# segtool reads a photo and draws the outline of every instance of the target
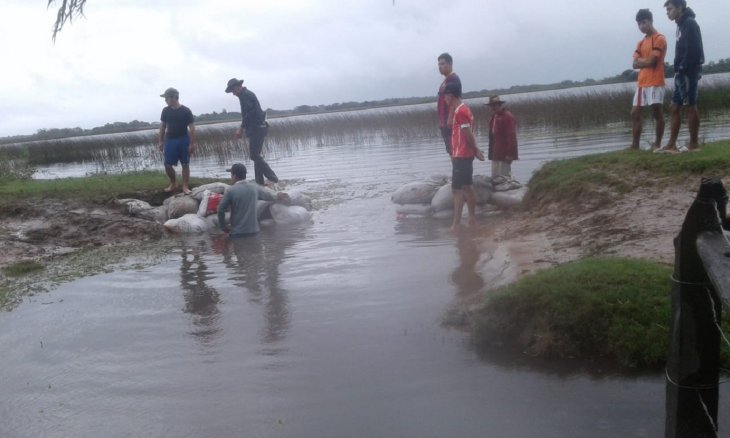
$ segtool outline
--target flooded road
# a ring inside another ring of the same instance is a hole
[[[265,228],[259,237],[233,243],[211,235],[176,239],[169,255],[156,266],[83,278],[30,298],[11,312],[0,313],[0,437],[596,437],[656,437],[664,431],[664,378],[662,374],[631,378],[550,371],[476,354],[465,334],[443,327],[442,320],[457,300],[486,286],[478,237],[458,239],[448,231],[449,220],[398,220],[389,195],[403,183],[451,171],[441,143],[352,144],[334,148],[306,148],[270,159],[270,164],[288,185],[309,192],[316,205],[312,224],[297,228]],[[522,132],[520,161],[514,164],[514,175],[523,182],[545,160],[625,147],[628,131],[559,136]],[[730,431],[730,391],[720,389],[720,430]],[[192,166],[223,177],[222,168],[213,160],[201,160]],[[475,174],[489,174],[488,163],[478,163]],[[481,216],[481,227],[489,227],[489,217]],[[724,135],[720,127],[706,135]]]

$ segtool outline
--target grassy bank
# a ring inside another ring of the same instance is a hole
[[[670,275],[673,267],[645,260],[618,258],[588,258],[541,271],[498,290],[486,293],[480,306],[470,314],[469,321],[477,347],[488,349],[497,347],[546,358],[568,358],[634,368],[651,368],[663,365],[666,359],[670,322]],[[688,192],[699,188],[699,176],[727,177],[730,173],[730,140],[704,145],[702,152],[669,155],[627,150],[550,162],[534,174],[530,182],[522,213],[533,216],[551,212],[566,221],[576,220],[589,209],[601,208],[610,214],[612,201],[638,188],[657,188],[676,187],[677,191]],[[723,344],[723,362],[730,363],[730,350]],[[730,324],[724,324],[724,331],[730,331]],[[584,208],[577,207],[579,199]]]
[[[639,185],[646,187],[683,183],[687,178],[699,176],[722,177],[730,174],[730,140],[704,145],[702,153],[668,154],[656,154],[646,151],[625,150],[564,160],[549,162],[535,173],[528,184],[530,188],[523,203],[524,208],[538,210],[550,204],[566,202],[573,204],[576,199],[584,200],[587,207],[603,204],[612,198],[632,190]]]
[[[105,202],[117,198],[147,198],[150,194],[167,195],[161,192],[169,183],[163,171],[144,171],[121,174],[99,175],[84,177],[56,179],[50,180],[32,180],[12,179],[0,180],[0,211],[5,213],[15,210],[18,205],[31,204],[35,199],[51,198],[59,200],[73,200],[96,203]],[[191,178],[192,188],[215,180],[205,178]]]
[[[626,366],[656,366],[662,364],[666,357],[670,311],[669,293],[671,268],[647,261],[605,258],[584,260],[559,266],[525,278],[490,295],[482,308],[477,311],[474,320],[474,340],[479,345],[486,346],[505,343],[535,356],[611,361]]]

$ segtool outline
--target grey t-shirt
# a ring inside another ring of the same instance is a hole
[[[230,219],[231,225],[230,236],[235,237],[241,235],[258,233],[260,230],[257,218],[256,209],[256,200],[276,201],[276,196],[258,185],[244,180],[236,182],[235,184],[227,189],[218,207],[217,213],[220,227],[224,229],[225,221],[225,212],[230,206],[231,212]]]

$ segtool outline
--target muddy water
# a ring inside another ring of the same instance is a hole
[[[11,312],[0,314],[0,437],[448,437],[512,436],[517,437],[654,437],[664,433],[664,380],[662,375],[623,378],[529,366],[525,360],[490,357],[474,353],[465,335],[440,325],[452,305],[489,282],[478,237],[456,238],[448,232],[448,220],[398,220],[388,196],[402,183],[449,171],[450,165],[439,143],[305,148],[271,160],[272,167],[291,185],[309,192],[317,202],[313,224],[298,228],[265,228],[258,238],[231,243],[213,236],[179,239],[165,261],[142,270],[116,272],[78,280],[31,298]],[[524,132],[515,175],[524,182],[544,160],[624,147],[627,133],[607,132],[549,137],[541,132]],[[721,389],[721,430],[730,430],[730,392]],[[475,172],[488,174],[488,164],[480,163]],[[482,227],[489,227],[489,216],[480,216]],[[210,173],[223,174],[211,162]]]

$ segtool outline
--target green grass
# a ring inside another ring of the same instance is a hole
[[[169,183],[163,171],[144,171],[121,174],[99,175],[49,180],[8,180],[0,182],[0,209],[4,210],[10,208],[19,203],[25,203],[38,198],[70,199],[87,202],[104,202],[114,198],[125,197],[137,197],[140,193],[151,192],[160,192]],[[191,178],[191,187],[214,181],[213,179],[201,178]]]
[[[670,320],[670,267],[647,261],[605,258],[583,260],[536,273],[497,291],[475,315],[474,339],[478,345],[490,344],[495,338],[517,345],[538,356],[608,360],[629,367],[657,366],[665,362]]]
[[[487,348],[495,344],[517,348],[534,356],[610,363],[629,368],[655,368],[665,364],[668,351],[671,305],[671,267],[649,261],[623,258],[589,258],[541,271],[491,293],[486,297],[483,305],[471,315],[473,339],[477,346]],[[722,345],[722,359],[725,364],[730,360],[730,350],[727,345]],[[730,324],[723,323],[724,332],[730,331]]]
[[[27,274],[42,270],[44,269],[43,265],[35,261],[28,260],[24,260],[10,265],[3,268],[3,273],[10,277],[17,277],[27,275]]]
[[[549,162],[534,173],[528,185],[529,190],[522,205],[529,209],[538,208],[548,203],[571,201],[593,197],[604,197],[604,201],[615,194],[626,193],[638,188],[637,183],[644,187],[683,181],[692,176],[724,177],[730,173],[730,140],[703,145],[701,152],[678,154],[655,154],[648,151],[625,150]]]

